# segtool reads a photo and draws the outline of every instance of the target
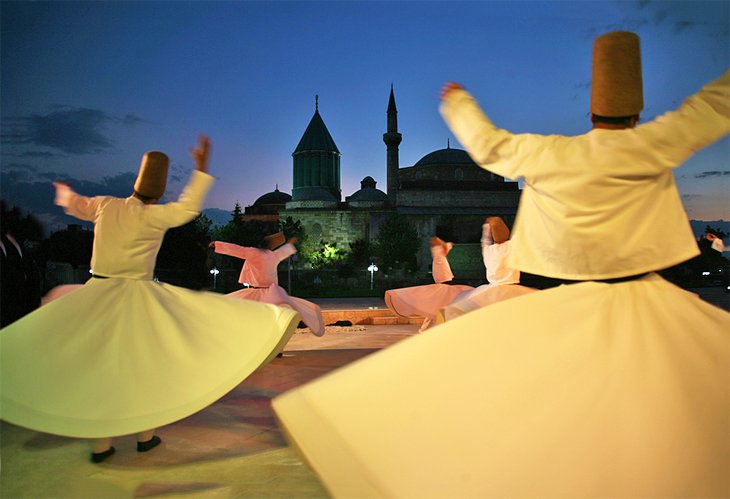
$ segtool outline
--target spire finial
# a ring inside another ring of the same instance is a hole
[[[450,138],[447,138],[447,149],[450,149]]]
[[[318,111],[318,95],[316,95],[315,98],[315,110]]]
[[[278,191],[278,183],[276,183],[275,191]]]

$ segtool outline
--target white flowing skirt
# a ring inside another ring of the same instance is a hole
[[[452,320],[276,398],[273,406],[292,441],[335,497],[727,497],[730,492],[730,314],[667,282],[654,273],[638,280],[614,284],[591,282],[563,286],[507,300]]]
[[[276,355],[289,339],[300,318],[293,310],[265,304],[235,300],[213,293],[195,291],[145,280],[110,278],[89,280],[86,284],[51,301],[42,307],[0,331],[0,416],[3,420],[38,431],[74,437],[98,438],[135,433],[167,424],[186,417],[211,404]]]
[[[437,318],[439,322],[450,320],[483,307],[494,304],[501,301],[537,291],[536,289],[516,284],[502,284],[500,285],[483,285],[459,296],[452,302],[443,307],[439,312]]]
[[[315,336],[322,336],[325,332],[325,325],[320,306],[306,300],[288,295],[282,287],[273,283],[272,285],[266,288],[246,288],[230,293],[226,295],[234,298],[250,300],[282,306],[289,307],[297,311],[300,315],[303,321]]]
[[[458,296],[475,288],[464,285],[430,284],[426,285],[387,290],[384,297],[385,303],[392,312],[403,317],[423,317],[434,321],[440,309],[453,301]]]

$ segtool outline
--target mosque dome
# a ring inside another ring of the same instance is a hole
[[[414,165],[415,167],[433,165],[443,165],[447,164],[454,165],[476,165],[467,152],[461,149],[457,149],[448,147],[447,148],[434,151],[424,156]]]
[[[284,192],[279,191],[277,187],[274,191],[264,194],[257,199],[253,204],[253,206],[278,205],[283,205],[292,200],[292,196]]]
[[[284,192],[279,191],[277,186],[275,190],[262,195],[251,205],[245,208],[244,215],[250,217],[255,217],[259,218],[271,215],[276,217],[280,211],[285,208],[286,203],[291,200],[291,196]]]
[[[347,203],[354,208],[368,208],[378,206],[388,202],[389,199],[386,193],[376,188],[376,182],[372,177],[368,176],[361,181],[361,189],[346,198]]]
[[[398,173],[399,179],[399,190],[418,188],[456,190],[467,190],[479,186],[483,189],[492,188],[500,189],[504,186],[495,187],[487,183],[504,183],[504,178],[480,167],[469,155],[465,150],[448,147],[447,148],[436,150],[425,155],[411,167],[401,168]]]
[[[296,148],[293,153],[294,181],[292,192],[292,202],[299,202],[320,201],[324,203],[339,202],[341,198],[340,183],[340,153],[318,110],[318,95],[315,101],[315,112]],[[317,193],[322,194],[317,198],[313,198]]]

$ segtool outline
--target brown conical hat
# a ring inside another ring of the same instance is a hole
[[[615,31],[600,36],[594,41],[590,112],[595,115],[610,117],[618,117],[638,115],[643,108],[643,91],[640,46],[639,36],[633,32]]]
[[[158,151],[149,151],[143,156],[138,176],[134,185],[134,190],[136,193],[146,197],[158,199],[164,195],[169,165],[169,159],[167,155]]]
[[[488,217],[487,222],[490,227],[492,238],[496,244],[500,244],[505,242],[509,240],[510,232],[504,221],[499,217]]]
[[[279,232],[274,234],[269,235],[264,237],[265,243],[267,248],[273,250],[285,243],[285,236],[283,232]]]

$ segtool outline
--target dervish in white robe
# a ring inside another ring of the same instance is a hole
[[[436,237],[432,239],[430,248],[432,256],[432,274],[435,284],[431,284],[387,290],[384,296],[385,303],[392,312],[401,317],[425,317],[419,331],[424,331],[436,320],[437,314],[442,307],[452,302],[456,297],[475,288],[465,285],[446,284],[454,279],[454,275],[450,267],[447,256],[453,247],[453,243],[443,241]]]
[[[232,300],[216,293],[193,291],[152,280],[158,250],[167,229],[192,221],[198,214],[214,178],[203,171],[195,171],[176,203],[146,204],[135,195],[124,199],[107,196],[88,197],[77,194],[65,185],[57,184],[57,202],[68,214],[95,223],[91,267],[95,277],[73,292],[67,293],[0,331],[0,419],[44,433],[104,440],[114,436],[139,433],[180,420],[212,404],[280,352],[300,321],[296,311],[260,303]],[[104,458],[114,452],[112,448],[96,457]]]
[[[490,224],[486,221],[482,226],[481,247],[483,260],[486,270],[488,284],[480,286],[459,296],[452,302],[441,309],[436,317],[439,323],[456,318],[464,314],[501,301],[537,291],[537,290],[520,284],[520,272],[508,266],[507,261],[512,243],[509,239],[499,242],[495,242],[492,233]]]
[[[730,80],[727,72],[672,111],[639,126],[613,130],[597,128],[578,136],[514,134],[494,126],[467,91],[454,84],[443,88],[441,114],[477,164],[497,174],[524,182],[508,265],[516,269],[550,277],[582,281],[507,300],[447,322],[273,399],[274,408],[291,439],[334,497],[729,497],[730,489],[730,314],[653,273],[699,254],[672,175],[673,168],[730,132]]]
[[[278,277],[277,268],[280,262],[293,255],[297,252],[296,247],[289,242],[274,249],[246,247],[227,242],[215,241],[213,245],[216,253],[222,254],[245,260],[238,282],[250,286],[230,293],[226,295],[236,298],[263,302],[292,308],[300,314],[304,323],[315,336],[322,336],[326,331],[321,309],[317,304],[301,298],[290,296],[278,283]]]

